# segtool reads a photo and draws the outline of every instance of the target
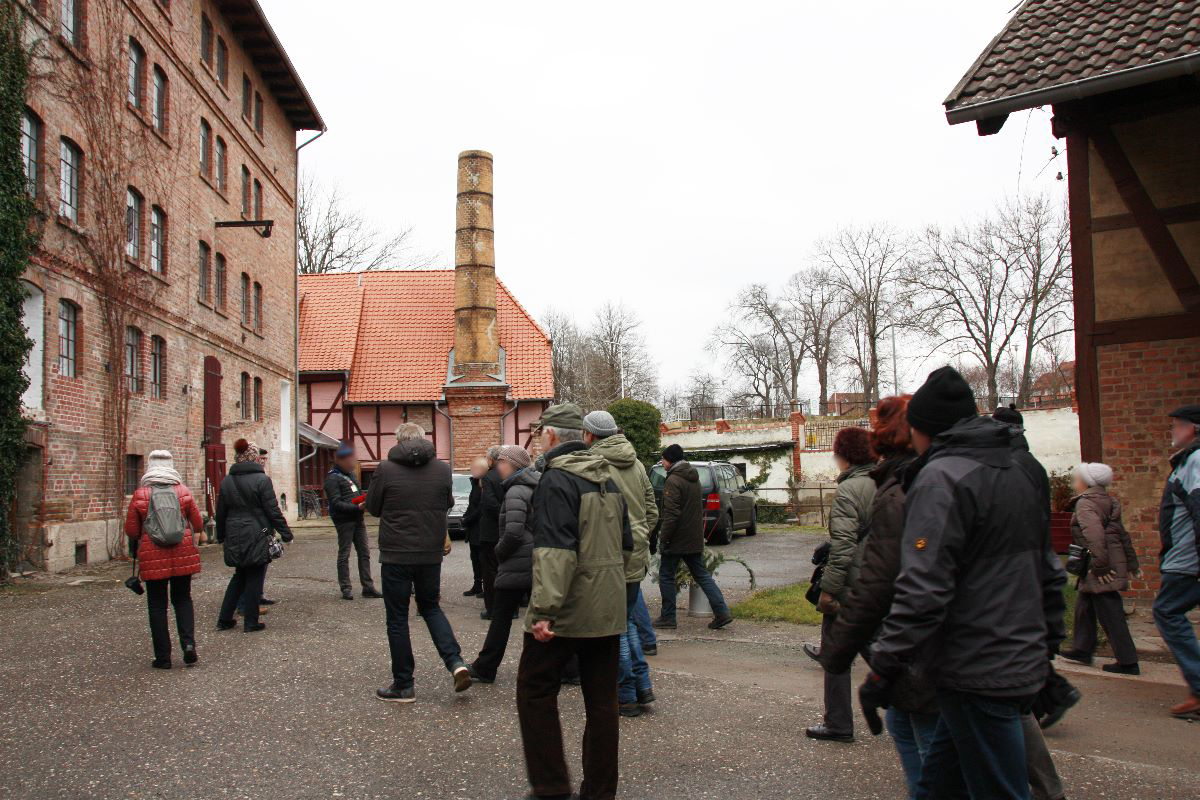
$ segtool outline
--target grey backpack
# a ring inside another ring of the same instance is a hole
[[[178,497],[173,485],[154,484],[150,486],[151,493],[149,506],[144,526],[145,532],[156,545],[167,547],[178,545],[184,540],[185,524]]]

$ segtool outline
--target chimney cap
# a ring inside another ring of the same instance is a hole
[[[472,158],[485,158],[489,160],[493,160],[492,154],[486,151],[480,150],[466,150],[459,153],[459,159]]]

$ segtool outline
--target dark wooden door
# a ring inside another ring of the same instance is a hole
[[[202,444],[204,449],[205,469],[204,475],[205,483],[204,490],[206,511],[210,517],[214,516],[220,483],[225,474],[226,462],[225,446],[221,442],[221,390],[222,376],[220,363],[215,357],[206,356],[204,360],[204,395],[203,400],[204,428],[204,438]]]

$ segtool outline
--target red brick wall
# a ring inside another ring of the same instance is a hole
[[[1132,582],[1129,595],[1149,600],[1158,586],[1158,554],[1160,546],[1157,528],[1157,513],[1162,490],[1169,468],[1170,449],[1167,413],[1178,406],[1200,400],[1200,337],[1183,339],[1107,346],[1098,349],[1101,428],[1104,459],[1115,471],[1114,493],[1124,504],[1124,521],[1135,542],[1143,570],[1143,579]]]
[[[457,470],[467,470],[474,458],[485,453],[489,446],[500,444],[500,428],[501,416],[507,409],[504,389],[482,388],[465,388],[453,389],[447,388],[446,393],[448,412],[453,421],[453,445],[452,467]]]

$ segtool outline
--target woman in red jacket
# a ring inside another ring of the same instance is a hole
[[[185,664],[192,665],[197,661],[194,633],[194,612],[190,592],[191,576],[201,571],[200,557],[193,535],[202,530],[202,520],[195,500],[175,469],[171,452],[164,450],[150,452],[148,468],[130,502],[125,525],[125,534],[131,538],[130,549],[139,563],[141,577],[146,582],[150,625],[155,659],[151,666],[161,669],[171,669],[171,646],[167,617],[168,589],[171,603],[175,610],[177,630]],[[177,544],[166,546],[156,543],[145,531],[146,520],[150,511],[153,488],[163,486],[172,488],[177,499],[184,526],[183,540]]]

